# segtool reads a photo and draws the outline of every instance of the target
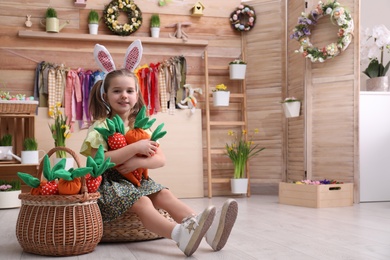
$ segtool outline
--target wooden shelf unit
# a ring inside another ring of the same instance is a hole
[[[207,166],[208,188],[208,196],[210,199],[213,195],[213,184],[228,183],[230,182],[230,178],[213,177],[212,170],[212,164],[211,160],[213,155],[221,155],[225,154],[225,150],[220,148],[213,148],[211,142],[211,135],[212,127],[225,126],[234,126],[241,127],[241,129],[247,129],[246,85],[245,80],[241,80],[240,93],[230,93],[230,100],[235,99],[240,99],[242,116],[242,121],[212,121],[210,116],[212,99],[212,94],[211,89],[209,85],[209,70],[227,70],[230,68],[227,66],[221,66],[217,67],[215,66],[209,67],[207,63],[208,63],[208,55],[206,50],[205,53],[205,76],[206,80],[205,92],[207,93],[206,98],[205,104],[206,110],[206,138]],[[250,177],[247,164],[246,171],[246,175],[248,179],[248,189],[247,196],[250,196]]]
[[[36,108],[38,104],[37,100],[31,104],[35,109],[31,109],[31,107],[25,111],[18,111],[16,108],[12,111],[16,111],[18,113],[4,113],[4,110],[0,110],[0,137],[2,137],[6,134],[12,134],[13,149],[13,153],[20,157],[21,152],[23,148],[23,142],[25,138],[35,138],[35,112],[31,114],[31,111],[35,111]],[[0,160],[0,179],[5,180],[12,180],[19,179],[16,172],[23,172],[31,174],[38,177],[38,165],[32,164],[21,164],[16,158],[11,160]],[[31,189],[22,182],[22,192],[27,192]],[[19,104],[13,104],[16,106]]]

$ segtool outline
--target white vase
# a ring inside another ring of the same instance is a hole
[[[0,208],[2,209],[9,208],[13,208],[20,207],[21,205],[21,201],[18,197],[21,192],[21,190],[17,190],[15,191],[4,191],[0,192]]]
[[[150,28],[151,32],[151,37],[155,38],[159,38],[160,28],[158,27],[152,27]]]
[[[246,178],[241,178],[239,179],[231,179],[231,192],[234,194],[245,194],[247,193],[248,185],[248,179]]]
[[[380,77],[370,78],[366,80],[366,90],[369,91],[382,91],[386,92],[389,91],[389,77],[387,76],[382,76],[384,77]]]
[[[98,29],[99,25],[97,24],[88,24],[89,28],[89,34],[93,35],[97,35],[98,33]]]
[[[74,158],[68,157],[70,158],[65,158],[66,159],[65,170],[69,170],[70,168],[74,168]],[[57,164],[59,162],[63,159],[65,159],[63,158],[54,158],[53,163],[54,163],[53,165]]]
[[[282,104],[282,105],[286,118],[298,117],[300,114],[300,107],[301,103],[300,101],[297,101],[293,102],[287,102]]]
[[[241,80],[245,79],[246,71],[246,64],[230,64],[229,67],[229,71],[230,79],[235,80]]]
[[[213,94],[213,105],[216,106],[229,106],[230,92],[231,91],[214,91]]]

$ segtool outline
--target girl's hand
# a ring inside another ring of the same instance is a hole
[[[143,139],[143,140],[138,141],[134,144],[138,146],[138,153],[148,157],[155,155],[157,151],[158,145],[155,141],[152,141],[147,139]]]

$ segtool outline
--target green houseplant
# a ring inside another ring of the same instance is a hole
[[[253,143],[252,136],[248,136],[248,133],[246,129],[242,130],[240,135],[233,131],[229,131],[227,134],[233,138],[233,140],[230,144],[226,143],[225,147],[228,157],[232,160],[234,167],[234,172],[233,177],[231,180],[231,188],[233,193],[238,193],[242,194],[247,192],[248,179],[245,176],[245,168],[247,163],[250,158],[256,155],[266,148],[260,148],[258,144]],[[257,134],[259,129],[255,129],[253,134]]]
[[[45,16],[45,22],[44,24],[42,20],[41,23],[41,24],[46,27],[46,32],[57,33],[64,27],[68,24],[69,24],[69,21],[68,21],[60,26],[58,17],[57,16],[57,12],[54,8],[50,7],[46,9]]]
[[[159,38],[160,26],[160,18],[159,14],[152,14],[151,19],[150,25],[151,35],[154,38]]]
[[[97,11],[92,9],[89,13],[88,16],[88,21],[89,33],[93,35],[99,34],[98,33],[98,27],[99,19],[99,15]]]
[[[5,160],[12,160],[12,155],[9,153],[11,152],[12,154],[12,135],[10,134],[4,134],[0,140],[0,159]]]
[[[23,150],[26,151],[36,151],[38,148],[38,144],[35,138],[26,138],[23,142]]]

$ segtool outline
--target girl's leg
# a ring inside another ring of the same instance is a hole
[[[158,209],[162,209],[166,210],[177,223],[181,223],[183,219],[197,214],[188,206],[180,200],[173,195],[171,191],[167,189],[163,189],[163,190],[149,196],[149,197],[153,203],[154,207]]]
[[[159,235],[167,238],[171,238],[172,229],[178,224],[174,222],[171,222],[157,211],[152,202],[148,197],[142,197],[131,207],[130,211],[136,213],[145,227],[148,230]]]

